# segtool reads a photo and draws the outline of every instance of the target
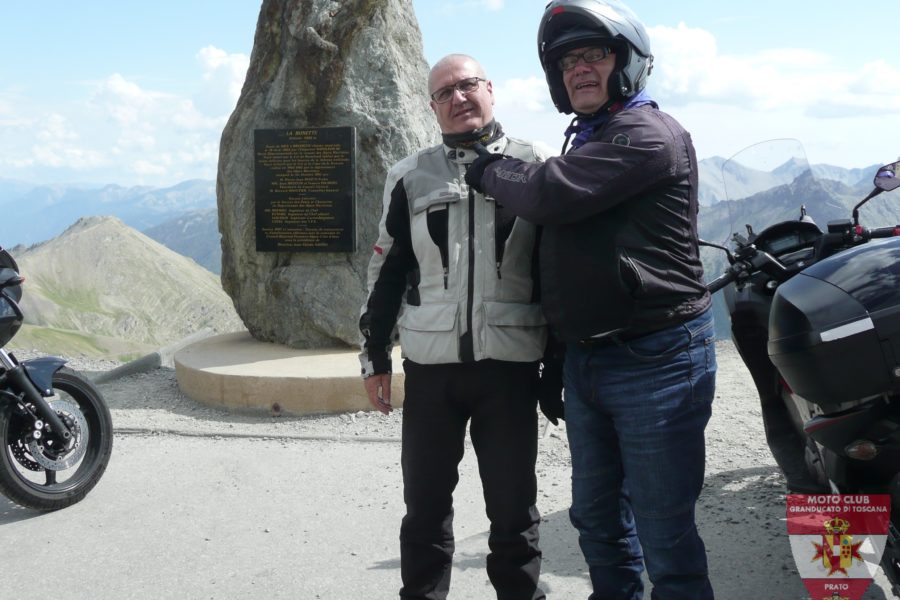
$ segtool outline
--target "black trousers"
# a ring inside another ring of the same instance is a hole
[[[454,551],[452,495],[459,479],[458,465],[463,456],[467,422],[479,469],[490,527],[487,572],[500,600],[537,600],[546,598],[538,587],[541,559],[538,529],[540,518],[536,506],[537,421],[535,391],[538,380],[537,363],[519,363],[489,360],[459,364],[423,365],[406,360],[402,434],[402,465],[406,514],[400,527],[402,599],[446,600],[450,584],[452,558]]]

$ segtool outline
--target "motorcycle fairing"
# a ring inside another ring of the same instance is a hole
[[[52,395],[52,382],[53,374],[65,365],[66,361],[61,358],[50,356],[26,360],[21,363],[26,375],[44,397],[48,397]]]
[[[838,411],[843,403],[894,391],[900,391],[900,385],[892,372],[896,365],[890,345],[880,338],[875,318],[858,299],[832,282],[814,277],[808,269],[779,286],[773,298],[769,324],[769,340],[767,348],[770,359],[794,392],[818,405],[826,412]]]
[[[874,313],[897,306],[900,301],[900,238],[890,238],[883,240],[873,241],[844,251],[810,266],[803,271],[803,274],[828,282],[842,290],[856,300],[870,313]],[[896,325],[900,326],[900,320]]]

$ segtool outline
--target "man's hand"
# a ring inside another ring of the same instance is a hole
[[[541,363],[540,376],[536,393],[540,410],[551,423],[558,425],[558,419],[564,419],[563,376],[566,346],[558,340],[550,333]]]
[[[363,380],[365,389],[370,402],[374,408],[383,414],[387,415],[392,411],[391,398],[391,373],[384,373],[369,376]]]
[[[474,147],[479,156],[471,163],[466,172],[465,176],[465,180],[467,184],[478,192],[483,193],[481,184],[485,169],[490,164],[494,162],[508,157],[504,155],[496,153],[490,153],[480,144],[475,144]]]

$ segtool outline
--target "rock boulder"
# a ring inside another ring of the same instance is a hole
[[[440,139],[428,102],[427,87],[428,66],[422,52],[421,36],[410,0],[263,0],[248,72],[239,101],[224,130],[221,141],[217,182],[219,225],[222,236],[222,283],[253,338],[299,348],[320,348],[357,344],[359,309],[365,298],[366,269],[381,213],[383,183],[388,168],[399,159]],[[356,127],[356,202],[358,250],[354,253],[256,252],[254,177],[254,129],[289,129],[306,127]]]

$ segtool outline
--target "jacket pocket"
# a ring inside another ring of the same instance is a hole
[[[402,314],[398,320],[398,327],[400,334],[400,344],[404,356],[415,362],[424,364],[454,363],[459,361],[457,322],[457,303],[434,303],[417,306],[405,306]]]
[[[428,234],[439,253],[442,274],[443,286],[445,290],[449,288],[449,214],[451,205],[460,201],[460,197],[456,194],[443,191],[433,193],[414,199],[412,206],[412,214],[415,219],[420,219],[424,216]]]
[[[445,206],[459,202],[461,198],[460,194],[444,190],[438,190],[419,197],[414,198],[412,201],[411,211],[413,215],[417,215],[434,207]]]
[[[618,248],[617,255],[619,280],[624,290],[633,298],[639,297],[643,291],[644,285],[640,270],[630,255],[628,250],[624,248]]]
[[[484,302],[485,328],[484,343],[485,357],[501,360],[524,362],[539,360],[543,355],[547,337],[546,321],[538,304],[528,304],[501,302]]]

